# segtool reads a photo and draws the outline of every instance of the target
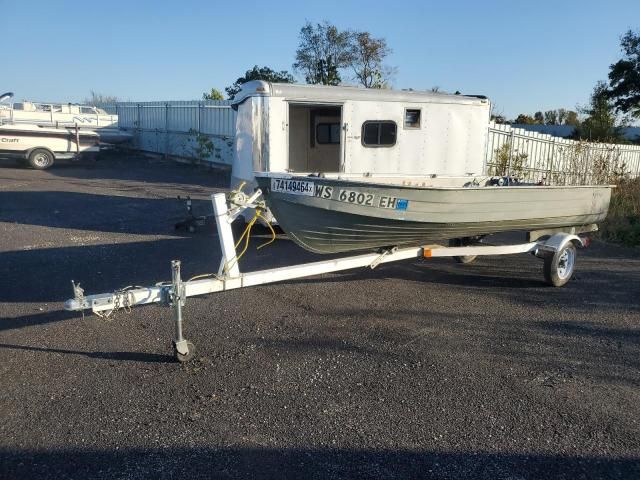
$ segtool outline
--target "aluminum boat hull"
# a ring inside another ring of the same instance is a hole
[[[526,231],[596,224],[606,218],[611,194],[610,186],[561,186],[455,187],[419,187],[325,178],[267,174],[257,174],[256,179],[263,192],[267,204],[282,228],[294,242],[309,251],[325,254],[362,250],[370,250],[382,247],[417,245],[444,240],[518,230]],[[294,186],[293,190],[288,191],[280,185]],[[295,191],[296,182],[302,186]]]

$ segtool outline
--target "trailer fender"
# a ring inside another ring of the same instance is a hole
[[[540,243],[538,248],[535,252],[535,255],[539,257],[544,257],[548,254],[552,254],[563,249],[569,242],[573,243],[578,248],[583,248],[586,246],[584,240],[577,235],[564,233],[556,233]]]

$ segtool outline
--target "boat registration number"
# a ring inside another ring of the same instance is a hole
[[[313,196],[315,192],[314,187],[314,182],[308,181],[275,178],[271,178],[271,190],[275,192],[280,192],[299,195]]]
[[[338,201],[360,205],[369,206],[374,206],[375,195],[370,193],[361,192],[350,190],[340,190],[338,197]]]

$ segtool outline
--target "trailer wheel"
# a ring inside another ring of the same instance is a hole
[[[463,238],[450,239],[449,246],[454,247],[467,246],[473,244],[472,239],[467,237]],[[458,263],[465,264],[472,263],[477,257],[477,255],[467,255],[463,256],[454,256],[453,259]]]
[[[566,284],[572,277],[575,267],[577,252],[575,245],[569,241],[562,249],[548,255],[544,259],[544,277],[546,282],[551,285],[556,287],[560,287]]]
[[[52,153],[45,149],[35,149],[29,154],[28,161],[29,165],[34,169],[43,170],[48,168],[53,165],[54,161],[54,157]]]
[[[195,356],[196,350],[194,344],[187,340],[187,354],[182,354],[178,352],[174,344],[174,351],[177,361],[181,363],[185,363],[191,361]]]

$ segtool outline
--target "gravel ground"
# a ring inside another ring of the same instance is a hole
[[[542,262],[526,255],[484,258],[465,266],[444,258],[384,265],[373,271],[353,271],[189,299],[185,308],[187,337],[199,348],[196,360],[186,366],[174,362],[170,342],[173,332],[171,310],[158,305],[138,308],[109,320],[62,311],[62,302],[71,296],[70,279],[80,280],[88,293],[99,293],[132,284],[147,285],[170,278],[170,259],[182,258],[184,278],[217,269],[219,254],[212,228],[191,235],[172,229],[185,210],[174,196],[191,194],[199,211],[210,211],[207,195],[225,184],[219,171],[134,158],[114,157],[95,163],[62,165],[45,172],[16,168],[9,161],[0,164],[0,478],[6,479],[339,478],[476,478],[520,480],[540,478],[640,478],[640,251],[596,243],[579,255],[576,279],[560,290],[542,283]],[[252,247],[242,269],[262,268],[315,258],[283,239],[257,253]]]

